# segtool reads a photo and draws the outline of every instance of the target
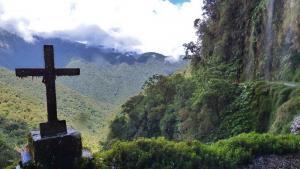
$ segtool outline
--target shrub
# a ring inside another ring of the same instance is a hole
[[[182,142],[169,141],[163,138],[141,138],[131,141],[119,141],[114,144],[110,150],[98,153],[95,156],[95,160],[98,168],[138,169],[142,168],[147,169],[155,169],[159,168],[170,169],[195,169],[202,168],[206,169],[229,168],[235,168],[240,165],[244,165],[249,163],[251,159],[257,156],[262,155],[279,154],[277,155],[296,153],[300,151],[300,137],[295,135],[283,135],[263,134],[250,133],[239,135],[226,140],[222,140],[212,144],[204,144],[198,141],[180,141]]]

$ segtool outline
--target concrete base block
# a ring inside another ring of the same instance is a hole
[[[29,142],[30,152],[33,158],[34,162],[38,167],[40,169],[70,169],[74,168],[75,162],[81,157],[82,153],[82,149],[81,134],[77,131],[73,129],[68,129],[67,134],[61,134],[56,136],[48,137],[41,137],[41,136],[39,131],[34,131],[30,132],[29,138]]]
[[[40,133],[41,137],[48,137],[55,136],[58,134],[56,133],[63,134],[67,134],[67,130],[66,121],[64,120],[61,120],[53,122],[40,123]]]

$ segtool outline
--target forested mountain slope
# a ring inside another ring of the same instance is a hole
[[[289,128],[294,118],[300,114],[299,85],[289,85],[280,81],[290,81],[297,82],[300,54],[299,39],[300,35],[299,28],[295,23],[300,23],[300,13],[298,9],[300,2],[291,0],[286,1],[278,0],[274,4],[273,0],[235,1],[214,1],[207,1],[204,7],[206,19],[195,21],[199,42],[186,44],[188,56],[191,60],[192,67],[184,73],[172,75],[168,77],[156,76],[149,80],[144,92],[130,99],[123,106],[122,114],[111,124],[111,138],[131,139],[142,136],[149,137],[164,136],[171,139],[198,139],[206,141],[212,141],[222,138],[226,138],[240,133],[253,131],[260,132],[289,133]],[[122,127],[123,131],[117,130]]]
[[[140,137],[158,137],[162,136],[171,140],[184,141],[198,140],[209,143],[236,136],[242,133],[258,132],[257,133],[289,134],[291,125],[294,119],[300,115],[300,88],[299,84],[300,44],[300,2],[295,0],[204,0],[204,19],[196,19],[194,25],[197,31],[198,41],[186,44],[187,54],[186,58],[191,59],[191,66],[183,72],[167,76],[154,76],[148,80],[143,92],[129,99],[122,107],[122,111],[115,119],[110,126],[111,130],[107,142],[108,147],[117,140],[134,140]],[[115,158],[123,151],[127,152],[127,142],[122,143],[118,142],[112,146],[117,149],[124,145],[120,151],[108,150]],[[212,166],[206,168],[235,168],[212,163]],[[149,148],[145,153],[151,152],[157,146],[153,143],[149,143]],[[132,159],[119,159],[122,164]],[[129,142],[133,147],[141,145]],[[265,154],[279,154],[272,151]],[[266,145],[278,145],[274,142]],[[158,165],[165,165],[162,160]],[[244,163],[249,163],[249,161],[238,161]],[[258,135],[258,140],[264,135]],[[113,162],[108,156],[108,161]],[[250,148],[245,144],[244,148]],[[234,148],[233,151],[240,151]]]
[[[300,2],[296,0],[254,0],[250,1],[246,0],[239,1],[235,0],[229,1],[210,0],[206,1],[205,10],[205,14],[207,19],[195,21],[195,25],[199,39],[202,43],[194,46],[198,50],[194,50],[193,63],[199,67],[205,67],[215,74],[222,76],[228,79],[240,81],[249,80],[276,80],[299,81],[299,71],[300,58],[299,54],[300,42],[299,26],[300,12]]]
[[[41,78],[26,78],[20,79],[16,77],[14,73],[6,69],[0,68],[0,89],[1,93],[0,98],[0,117],[1,121],[0,126],[0,132],[5,138],[9,145],[13,146],[25,143],[29,129],[37,129],[40,122],[45,122],[47,117],[46,112],[45,87]],[[107,103],[102,103],[81,95],[77,92],[61,85],[57,85],[57,89],[58,115],[60,119],[66,119],[68,126],[71,126],[81,131],[83,135],[85,145],[97,147],[98,141],[105,136],[105,129],[108,124],[109,119],[112,118],[112,106]]]
[[[81,68],[81,74],[78,78],[67,77],[59,79],[58,82],[70,87],[84,95],[85,95],[100,101],[109,103],[120,106],[119,105],[125,102],[128,97],[137,94],[141,89],[146,80],[150,77],[155,74],[162,74],[167,75],[172,73],[177,70],[183,68],[184,64],[182,63],[172,63],[165,61],[165,57],[156,53],[146,53],[143,57],[148,60],[144,63],[126,64],[128,63],[115,64],[111,64],[100,59],[96,62],[89,62],[82,60],[74,60],[69,63],[66,67],[77,67]]]

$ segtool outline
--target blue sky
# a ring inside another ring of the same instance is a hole
[[[174,4],[182,4],[184,2],[189,2],[191,0],[170,0],[170,2],[172,2]]]

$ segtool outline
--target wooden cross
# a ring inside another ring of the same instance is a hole
[[[57,112],[56,93],[55,84],[56,76],[72,76],[79,75],[80,73],[80,69],[78,68],[55,68],[54,59],[54,55],[53,46],[51,45],[44,45],[44,52],[45,68],[17,68],[16,71],[16,76],[20,77],[35,76],[42,76],[43,78],[43,83],[45,84],[46,88],[47,103],[48,121],[47,123],[42,123],[40,124],[40,128],[41,136],[44,137],[49,136],[53,136],[62,133],[66,133],[67,131],[66,127],[66,123],[63,119],[62,121],[58,120],[57,116]]]

